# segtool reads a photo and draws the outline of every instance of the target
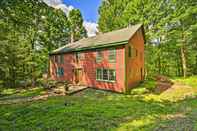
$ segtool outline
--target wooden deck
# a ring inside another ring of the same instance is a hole
[[[66,93],[64,94],[70,95],[78,92],[88,88],[87,86],[77,85],[71,85],[70,87],[69,85],[69,90],[64,92]]]

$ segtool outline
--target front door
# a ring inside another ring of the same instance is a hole
[[[74,69],[74,71],[75,77],[74,75],[75,79],[74,77],[75,83],[76,84],[82,84],[83,72],[81,68],[79,69]]]

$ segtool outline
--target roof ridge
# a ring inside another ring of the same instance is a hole
[[[75,42],[66,44],[66,45],[55,50],[51,53],[49,54],[54,54],[70,52],[78,50],[83,48],[87,49],[93,47],[102,47],[102,45],[107,45],[108,43],[109,47],[111,45],[115,46],[116,45],[112,43],[117,43],[122,41],[126,41],[130,39],[135,33],[137,30],[143,26],[143,24],[138,24],[134,25],[120,29],[108,32],[102,34],[98,34],[98,35],[86,38],[81,39]]]

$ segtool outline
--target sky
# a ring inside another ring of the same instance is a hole
[[[101,5],[101,0],[64,0],[63,3],[67,4],[65,5],[70,5],[74,7],[75,8],[81,9],[80,10],[82,14],[84,19],[87,21],[95,22],[96,24],[98,17],[98,10],[100,3]]]
[[[97,26],[99,25],[97,24],[98,18],[98,9],[101,3],[101,0],[43,0],[46,4],[54,8],[57,8],[62,10],[67,16],[69,12],[69,11],[76,8],[80,10],[82,14],[84,21],[83,25],[87,31],[89,37],[97,35],[96,34],[96,32],[98,32]]]

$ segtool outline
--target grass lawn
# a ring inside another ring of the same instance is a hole
[[[189,85],[193,87],[196,87],[197,89],[197,76],[190,76],[192,77],[182,78],[175,78],[175,81]]]
[[[11,88],[3,89],[0,96],[0,100],[14,99],[19,98],[31,97],[43,94],[44,92],[45,94],[44,88],[38,87],[37,88],[29,89],[15,89]]]
[[[180,95],[175,101],[173,100],[176,96],[176,92],[172,91],[166,94],[154,94],[150,92],[154,86],[154,82],[148,81],[140,86],[133,92],[129,95],[118,94],[99,90],[89,89],[83,91],[77,94],[70,96],[51,97],[47,100],[43,100],[32,102],[9,105],[0,105],[0,131],[15,130],[21,131],[26,130],[60,130],[77,131],[81,130],[100,131],[107,130],[128,131],[132,130],[137,131],[141,130],[154,131],[152,130],[158,131],[162,130],[171,131],[177,130],[184,131],[193,131],[197,130],[197,103],[196,92],[179,100]],[[178,92],[184,94],[194,90],[187,90],[183,92]],[[164,100],[161,95],[166,95]]]

